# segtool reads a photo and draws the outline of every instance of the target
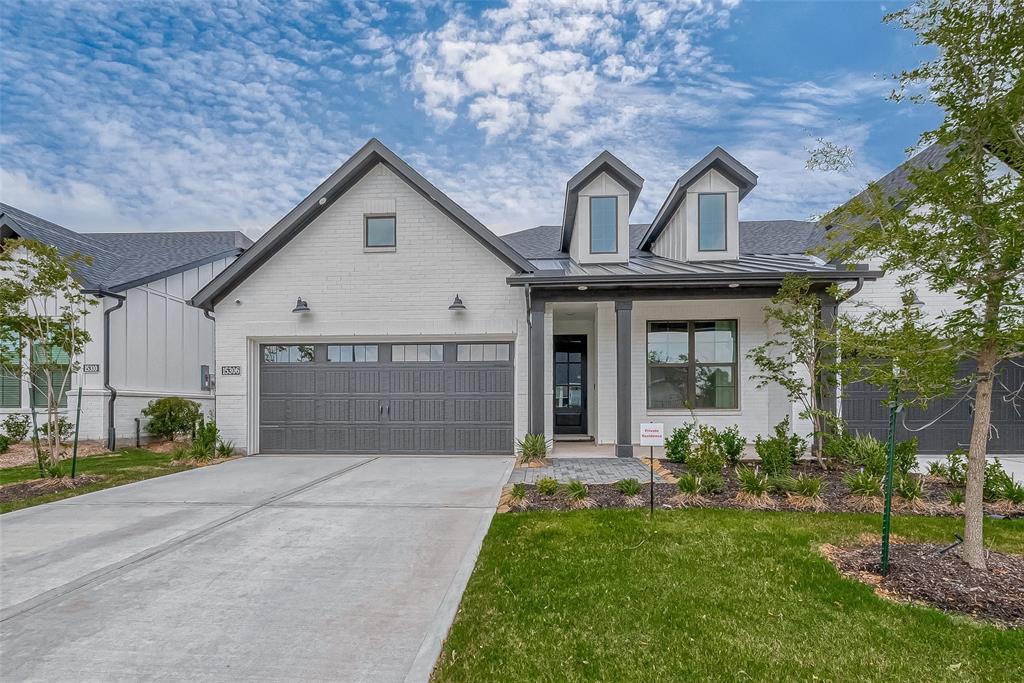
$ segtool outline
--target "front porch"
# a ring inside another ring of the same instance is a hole
[[[765,342],[770,334],[764,319],[764,307],[776,287],[727,286],[711,288],[587,288],[532,289],[530,296],[528,392],[528,432],[541,433],[553,441],[552,460],[647,456],[648,448],[637,448],[640,422],[663,422],[666,433],[692,419],[723,429],[736,424],[749,443],[786,417],[794,420],[796,411],[780,387],[757,388],[756,371],[745,358],[752,348]],[[655,457],[663,457],[663,449],[657,448]]]

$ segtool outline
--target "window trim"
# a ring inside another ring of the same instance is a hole
[[[619,197],[616,195],[594,195],[589,197],[589,254],[614,254],[619,251],[618,246],[619,225],[618,220],[618,203]],[[615,219],[615,235],[613,243],[613,249],[606,251],[594,251],[593,226],[593,219],[594,215],[593,208],[593,201],[596,199],[613,199],[615,203],[614,217]]]
[[[728,193],[724,192],[702,192],[697,194],[697,251],[703,253],[726,252],[729,250],[728,227]],[[701,223],[700,212],[701,196],[719,196],[723,197],[723,219],[724,247],[721,249],[703,249],[701,246]]]
[[[395,213],[375,213],[373,214],[364,214],[364,249],[373,250],[392,250],[397,248],[397,217]],[[370,245],[368,239],[368,223],[370,219],[380,219],[383,218],[392,218],[394,225],[391,244],[380,244]]]
[[[687,327],[688,360],[686,364],[676,363],[658,364],[658,366],[666,366],[685,367],[687,378],[687,395],[685,402],[690,404],[692,411],[702,413],[737,412],[741,410],[740,324],[738,318],[716,318],[714,319],[690,319],[682,320],[652,319],[646,320],[644,346],[645,371],[644,375],[645,387],[645,406],[648,413],[687,413],[691,411],[684,405],[677,408],[651,408],[650,391],[650,372],[651,366],[648,348],[651,324],[678,323],[685,323]],[[696,380],[698,367],[719,367],[728,366],[732,368],[735,394],[735,404],[731,407],[696,407]],[[703,363],[697,361],[696,340],[696,323],[716,323],[718,322],[733,322],[735,331],[734,342],[734,360],[730,362],[713,362]]]

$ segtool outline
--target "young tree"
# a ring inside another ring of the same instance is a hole
[[[970,380],[975,411],[968,459],[963,557],[972,568],[986,567],[982,529],[984,471],[997,363],[1024,356],[1024,193],[1020,173],[1024,166],[1024,18],[1018,0],[986,0],[969,4],[952,0],[919,0],[907,8],[886,16],[886,21],[917,32],[919,43],[938,49],[936,58],[896,75],[899,85],[891,99],[935,102],[945,113],[940,126],[921,135],[922,143],[941,145],[945,152],[944,163],[909,168],[909,188],[894,194],[874,185],[824,220],[836,227],[830,253],[847,259],[879,257],[886,272],[901,273],[904,286],[920,283],[935,291],[956,293],[961,305],[938,322],[936,331],[961,360],[971,360],[975,369]],[[869,319],[869,337],[882,340],[878,324],[872,332]],[[950,373],[944,383],[950,389],[955,383]]]
[[[837,417],[826,402],[826,396],[835,395],[835,378],[839,373],[839,358],[833,353],[836,337],[835,321],[822,316],[822,296],[812,290],[809,278],[787,274],[770,304],[765,306],[765,323],[772,331],[768,340],[750,351],[747,355],[758,371],[753,377],[759,389],[773,383],[783,387],[790,401],[801,405],[800,417],[812,423],[811,453],[823,467],[822,450],[824,438],[836,429]],[[847,293],[836,287],[827,292],[825,305],[836,305],[846,299]]]
[[[71,376],[79,367],[78,360],[91,336],[83,327],[83,317],[92,302],[74,279],[77,264],[88,260],[77,253],[63,257],[55,247],[30,240],[13,239],[5,242],[0,257],[0,338],[9,346],[14,345],[21,353],[3,354],[2,370],[22,379],[39,395],[46,396],[45,443],[46,473],[53,474],[57,472],[62,449],[59,425],[61,399],[68,390]]]

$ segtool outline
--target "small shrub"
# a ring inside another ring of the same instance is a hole
[[[559,486],[558,482],[553,478],[549,477],[545,477],[538,480],[535,485],[540,494],[547,496],[551,496],[558,492]]]
[[[635,496],[639,494],[642,489],[642,486],[638,480],[634,478],[628,478],[619,481],[616,483],[616,487],[619,492],[626,496]]]
[[[800,474],[794,481],[793,491],[798,494],[807,497],[820,497],[825,487],[824,478]]]
[[[525,435],[523,439],[517,441],[517,448],[520,463],[528,464],[543,461],[547,456],[549,450],[550,444],[543,434],[535,434],[531,433]]]
[[[948,483],[955,487],[962,488],[966,486],[967,467],[966,454],[962,449],[957,449],[947,455],[944,473]]]
[[[225,458],[231,457],[234,453],[235,448],[233,442],[220,440],[217,444],[216,449],[216,453],[218,457]]]
[[[861,467],[872,476],[885,477],[887,466],[887,455],[886,444],[869,434],[859,434],[853,438],[853,465]]]
[[[853,437],[847,433],[843,433],[834,435],[828,438],[823,447],[822,452],[824,456],[838,461],[847,464],[853,465],[855,460],[855,449]]]
[[[665,442],[665,453],[666,457],[670,462],[681,463],[685,463],[690,455],[692,448],[691,441],[692,433],[696,425],[691,422],[675,428]]]
[[[595,503],[589,496],[589,489],[586,484],[578,480],[571,480],[564,486],[564,494],[568,500],[571,507],[578,508],[594,507]]]
[[[47,478],[55,479],[67,476],[67,472],[64,461],[59,461],[55,462],[44,462],[42,466]]]
[[[777,477],[786,476],[790,473],[795,462],[794,450],[788,437],[779,438],[778,435],[765,438],[759,435],[755,439],[755,449],[760,459],[762,468],[768,476]],[[786,422],[788,424],[788,417]]]
[[[786,475],[779,477],[768,477],[769,491],[776,493],[787,493],[793,490],[796,480],[792,475]]]
[[[725,466],[726,458],[725,454],[719,443],[716,430],[708,425],[699,425],[693,443],[692,450],[688,456],[686,462],[688,469],[703,477],[714,476],[721,477],[722,470]]]
[[[677,482],[679,494],[673,499],[678,503],[684,507],[699,507],[705,505],[707,500],[702,494],[704,490],[704,483],[701,477],[691,472],[681,474]]]
[[[736,502],[747,507],[762,509],[776,507],[769,494],[770,483],[767,476],[754,468],[748,467],[737,467],[736,472],[741,491],[736,494]]]
[[[939,461],[932,461],[928,463],[927,473],[929,476],[946,478],[948,471],[945,465],[944,465]]]
[[[725,487],[725,480],[721,474],[713,473],[712,473],[701,476],[701,489],[703,493],[710,494],[714,494],[722,491]]]
[[[824,509],[825,505],[821,495],[825,486],[824,481],[821,477],[809,476],[802,474],[792,480],[792,486],[787,495],[790,504],[797,509],[808,509],[819,510]]]
[[[893,492],[900,500],[903,505],[913,509],[923,509],[925,506],[923,499],[923,483],[920,478],[907,475],[902,475],[895,478],[893,484]]]
[[[1008,477],[1003,483],[1001,494],[1001,499],[1006,502],[1014,506],[1019,506],[1024,505],[1024,483],[1018,483],[1012,477]]]
[[[735,425],[731,427],[717,432],[716,437],[719,445],[725,456],[726,460],[729,465],[734,467],[738,465],[747,442],[740,434],[739,428]]]
[[[74,430],[74,424],[62,416],[58,416],[56,422],[57,433],[59,440],[63,442],[69,440],[73,434]],[[38,429],[41,439],[46,439],[49,434],[49,423],[45,421],[40,424]]]
[[[17,443],[25,440],[29,432],[29,416],[22,414],[9,414],[4,420],[2,424],[3,430],[11,443]]]
[[[525,498],[527,493],[527,488],[525,483],[522,482],[518,482],[513,485],[509,495],[512,500],[521,500]]]
[[[994,502],[1003,498],[1002,493],[1005,487],[1006,482],[1012,481],[1011,477],[1005,471],[999,459],[997,457],[991,462],[986,463],[984,474],[983,495],[984,502]]]
[[[883,493],[883,485],[882,478],[871,473],[866,470],[863,470],[858,472],[847,474],[843,479],[852,494],[856,496],[867,497],[880,497]]]
[[[948,498],[950,506],[958,507],[963,505],[965,498],[965,492],[961,489],[951,489],[948,494]]]
[[[6,453],[8,451],[10,443],[10,438],[5,435],[0,435],[0,454]]]
[[[179,397],[165,397],[151,401],[141,412],[147,418],[146,431],[154,437],[172,440],[178,435],[189,435],[201,416],[201,408],[199,403]]]
[[[191,459],[200,461],[212,459],[216,453],[217,446],[220,441],[219,431],[215,422],[212,418],[207,422],[201,417],[195,429],[195,436],[188,450],[188,453]]]
[[[907,441],[901,441],[894,444],[894,473],[900,476],[905,477],[918,468],[917,456],[918,452],[918,439],[914,437]]]

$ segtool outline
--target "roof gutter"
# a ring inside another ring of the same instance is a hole
[[[99,289],[87,292],[100,298],[109,297],[114,298],[118,303],[114,306],[103,311],[104,323],[103,379],[104,387],[109,392],[107,411],[107,449],[113,451],[116,446],[116,432],[114,416],[114,408],[117,395],[117,391],[110,383],[110,314],[123,306],[127,296],[114,293],[107,290]]]
[[[507,277],[506,282],[511,286],[522,286],[528,284],[556,287],[560,286],[573,287],[580,285],[633,286],[674,285],[725,286],[736,283],[753,286],[762,285],[777,285],[789,272],[769,275],[764,273],[704,273],[684,275],[642,275],[636,276],[606,275],[586,275],[576,276],[554,275],[524,275]],[[793,274],[815,281],[843,281],[856,280],[860,282],[877,279],[883,273],[876,271],[855,270],[851,271],[816,272],[798,272]]]

